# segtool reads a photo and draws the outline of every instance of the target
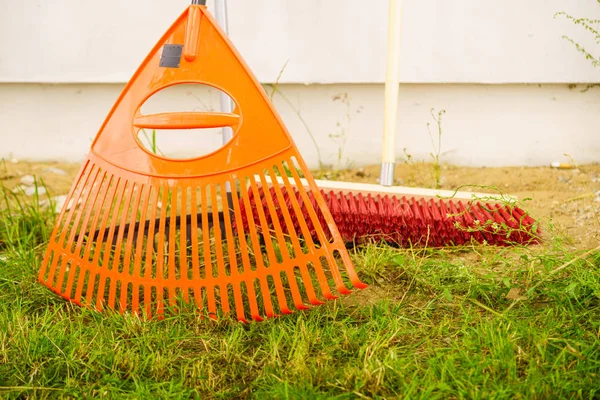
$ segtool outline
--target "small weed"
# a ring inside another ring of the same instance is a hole
[[[600,32],[597,27],[600,22],[600,20],[582,17],[581,18],[577,18],[565,12],[557,12],[554,16],[554,18],[561,17],[571,21],[573,24],[583,28],[586,32],[592,36],[597,44],[600,43]],[[582,45],[568,35],[562,35],[562,38],[572,44],[579,53],[580,53],[596,68],[600,67],[600,58],[592,54]],[[599,0],[595,1],[600,4]]]
[[[342,165],[343,159],[343,155],[344,151],[348,138],[346,132],[346,130],[351,121],[351,104],[350,99],[347,93],[336,95],[333,99],[334,102],[338,101],[345,106],[345,110],[346,126],[340,122],[337,122],[336,125],[337,131],[328,135],[331,140],[338,145],[336,170],[345,169]]]
[[[439,190],[441,179],[441,173],[440,156],[442,144],[442,116],[447,111],[443,110],[438,111],[437,116],[434,113],[433,107],[430,111],[432,117],[436,123],[437,129],[437,144],[434,140],[430,127],[430,123],[427,124],[427,127],[433,148],[433,152],[429,153],[433,161],[433,168],[434,188]]]
[[[271,101],[273,101],[275,94],[278,94],[288,105],[294,112],[304,127],[306,131],[314,145],[317,156],[318,164],[319,168],[323,168],[324,164],[321,154],[321,150],[311,129],[306,121],[303,116],[299,108],[295,106],[292,102],[279,88],[279,82],[282,76],[284,71],[287,66],[289,61],[286,62],[279,73],[275,83],[271,85],[265,85],[266,87],[271,86],[271,91],[269,95]]]
[[[442,146],[442,135],[443,131],[442,126],[442,117],[446,112],[445,110],[441,110],[436,113],[434,108],[430,108],[430,113],[436,124],[436,130],[435,135],[431,129],[431,123],[428,122],[426,125],[432,146],[432,150],[429,154],[432,161],[431,166],[427,166],[425,161],[415,160],[414,156],[410,154],[407,148],[403,148],[404,160],[405,165],[422,165],[423,167],[420,172],[420,176],[423,177],[430,173],[433,188],[437,189],[441,188],[442,178],[441,152]],[[411,176],[405,178],[406,183],[410,186],[415,184],[418,180],[415,174],[416,169],[411,171]],[[426,180],[430,180],[429,176]]]
[[[146,140],[150,146],[152,153],[157,154],[164,156],[164,154],[157,146],[157,137],[156,130],[152,130],[152,134],[149,137],[145,129],[141,129],[142,132]]]
[[[269,95],[270,100],[273,101],[273,98],[278,89],[279,83],[280,80],[289,62],[289,59],[284,65],[280,71],[276,79],[274,84],[272,85],[271,92]]]

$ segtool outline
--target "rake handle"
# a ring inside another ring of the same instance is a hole
[[[210,112],[201,113],[197,112],[179,112],[177,113],[163,113],[137,116],[134,120],[133,124],[136,128],[145,129],[203,129],[225,127],[232,127],[239,124],[240,120],[240,115],[230,113]]]
[[[183,55],[187,62],[191,62],[195,61],[197,55],[199,42],[199,38],[198,33],[200,28],[201,18],[202,16],[196,7],[191,7],[189,11]]]
[[[216,19],[219,25],[226,35],[230,34],[229,33],[229,29],[227,7],[227,0],[215,0],[214,5],[215,9],[215,13]],[[222,112],[231,112],[234,106],[233,105],[230,98],[226,94],[221,92],[220,95],[220,104]],[[232,137],[233,132],[229,129],[223,129],[223,144],[226,144]]]

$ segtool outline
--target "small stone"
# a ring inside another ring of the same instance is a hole
[[[32,186],[35,182],[35,177],[31,175],[26,175],[22,177],[20,181],[21,184],[27,186]]]
[[[59,196],[54,196],[52,200],[54,201],[55,205],[55,210],[57,213],[61,211],[66,201],[67,197],[67,195],[61,195]]]
[[[52,197],[52,201],[54,204],[54,210],[57,214],[61,211],[64,206],[67,199],[67,195],[59,195],[61,196],[56,196]],[[50,202],[50,200],[45,200],[39,203],[45,207],[49,206]],[[70,210],[72,208],[73,204],[73,199],[71,199],[71,203],[66,207],[66,210]],[[81,204],[81,200],[80,198],[78,204]]]
[[[29,196],[32,196],[37,192],[38,195],[42,195],[46,194],[46,189],[43,187],[28,187],[24,189],[24,193]]]
[[[36,187],[26,187],[19,185],[18,185],[11,191],[14,193],[19,194],[23,193],[28,196],[33,196],[36,192]],[[42,195],[46,193],[46,189],[43,187],[37,187],[37,191],[38,195]]]
[[[519,288],[514,287],[512,288],[511,288],[505,298],[513,300],[526,300],[527,298],[528,297],[522,296],[522,290]]]
[[[570,182],[570,178],[562,176],[557,178],[560,183],[566,183]]]
[[[49,167],[43,170],[46,172],[48,172],[53,174],[60,175],[64,176],[67,175],[67,172],[61,169],[54,167]]]

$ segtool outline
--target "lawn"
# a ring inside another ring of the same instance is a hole
[[[576,171],[555,171],[548,168],[472,170],[448,167],[442,171],[442,186],[457,187],[459,181],[497,186],[522,198],[532,197],[528,204],[534,216],[543,222],[544,243],[538,246],[501,248],[483,245],[438,249],[423,248],[401,249],[371,244],[350,250],[356,269],[370,287],[319,307],[259,323],[244,324],[223,318],[216,322],[198,313],[184,311],[159,321],[144,321],[130,315],[102,314],[67,303],[36,281],[38,268],[55,215],[41,204],[48,196],[14,194],[12,190],[23,173],[45,174],[34,165],[21,163],[0,168],[2,191],[0,201],[0,395],[4,398],[257,398],[261,399],[334,398],[338,399],[371,398],[444,399],[451,398],[540,399],[557,398],[594,399],[600,397],[600,266],[598,204],[594,192],[599,185],[600,166],[582,166]],[[44,176],[50,195],[61,194],[64,188],[55,182],[68,182],[74,172],[66,167],[67,176]],[[408,184],[426,185],[430,182],[418,175],[424,166],[413,166],[400,174]],[[345,174],[342,179],[368,179],[371,169]]]

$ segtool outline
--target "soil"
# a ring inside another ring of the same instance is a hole
[[[557,169],[549,167],[515,167],[481,168],[443,165],[436,171],[435,165],[423,163],[398,164],[395,175],[399,184],[406,186],[430,188],[435,187],[437,180],[441,189],[495,193],[499,192],[515,196],[521,201],[521,206],[542,223],[542,229],[546,232],[559,233],[569,238],[573,248],[581,249],[597,247],[600,241],[600,164],[581,165],[571,169]],[[7,161],[0,163],[0,184],[10,189],[16,187],[24,176],[32,175],[41,180],[47,188],[49,197],[66,194],[80,168],[80,164],[51,162],[43,163],[37,162]],[[358,182],[377,183],[379,172],[379,165],[338,172],[330,171],[314,172],[315,177]]]

